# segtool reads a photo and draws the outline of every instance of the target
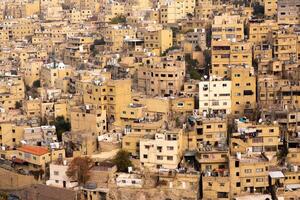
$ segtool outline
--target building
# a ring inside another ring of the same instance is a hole
[[[211,70],[211,74],[215,76],[220,77],[230,78],[230,67],[235,66],[240,66],[251,67],[252,65],[252,44],[249,42],[232,42],[225,40],[221,40],[219,41],[212,41],[212,48],[211,52],[212,56],[211,59],[212,65]]]
[[[242,66],[238,67],[234,67],[234,66],[230,68],[231,78],[231,108],[232,114],[241,115],[251,114],[255,112],[255,108],[257,107],[256,102],[256,78],[254,73],[254,69],[251,67],[244,67]]]
[[[127,79],[121,80],[105,80],[95,80],[90,83],[86,87],[83,92],[83,100],[85,104],[89,104],[94,105],[98,108],[102,110],[106,110],[107,119],[109,123],[114,122],[119,125],[121,124],[120,116],[122,111],[123,107],[127,107],[131,102],[131,80]]]
[[[173,46],[173,42],[172,37],[173,39],[173,34],[171,29],[162,29],[158,30],[147,30],[144,34],[143,39],[144,37],[144,45],[145,49],[154,53],[157,55],[159,55],[164,52],[169,48]]]
[[[232,15],[224,14],[219,16],[215,16],[214,19],[212,26],[212,40],[227,40],[235,42],[236,41],[243,41],[244,39],[244,28],[243,21],[239,15]]]
[[[227,80],[215,80],[211,79],[207,81],[201,81],[199,84],[199,112],[202,113],[209,113],[207,114],[217,113],[230,114],[231,112],[231,90],[232,86],[231,81]]]
[[[50,171],[50,175],[49,180],[46,181],[46,185],[58,187],[63,188],[73,188],[77,186],[78,185],[77,181],[73,180],[66,175],[67,169],[68,171],[68,166],[66,161],[65,160],[63,164],[50,164],[49,167]]]
[[[24,146],[17,148],[15,158],[20,160],[21,163],[28,163],[28,167],[32,169],[41,169],[45,170],[45,169],[49,164],[51,161],[51,152],[50,154],[48,148],[43,147],[35,146],[24,145]]]
[[[155,95],[164,96],[175,96],[179,94],[182,88],[184,83],[185,73],[186,67],[182,57],[176,58],[162,57],[164,58],[156,57],[149,57],[143,60],[144,66],[138,69],[138,89],[148,95],[157,96]]]
[[[84,106],[71,108],[70,115],[71,130],[75,132],[82,131],[92,132],[91,133],[92,135],[97,136],[104,134],[107,130],[106,114],[106,110],[98,110],[92,107],[92,105],[86,105]]]
[[[278,1],[277,10],[277,18],[278,24],[282,24],[283,25],[287,24],[288,25],[292,25],[299,24],[299,15],[298,15],[300,7],[300,2],[297,0],[280,0]]]
[[[193,15],[196,1],[194,0],[175,0],[167,1],[163,0],[165,1],[160,1],[161,5],[162,4],[160,8],[160,20],[161,24],[173,24],[177,22],[178,20],[187,18],[188,14]]]
[[[167,131],[156,133],[154,138],[150,139],[140,139],[140,158],[141,166],[153,170],[157,170],[161,168],[171,169],[175,169],[177,168],[182,156],[184,148],[183,143],[183,134],[181,130],[177,130],[173,131]]]

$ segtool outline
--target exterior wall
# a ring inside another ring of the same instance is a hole
[[[173,60],[165,61],[166,60],[157,61],[149,59],[144,61],[144,63],[149,63],[144,66],[139,68],[138,73],[138,86],[139,90],[144,92],[147,94],[155,96],[156,95],[164,96],[165,95],[177,95],[181,90],[183,86],[185,74],[185,63],[182,61]]]
[[[82,109],[79,108],[71,110],[71,115],[70,119],[71,125],[71,130],[76,132],[77,131],[87,131],[92,133],[93,135],[98,136],[102,134],[107,131],[106,122],[106,111],[104,110],[96,110]]]
[[[177,133],[165,133],[159,134],[158,132],[155,136],[155,139],[144,139],[140,140],[140,161],[143,166],[152,170],[161,168],[172,169],[176,169],[180,161],[183,149],[182,142],[182,137],[181,132]]]
[[[231,81],[225,81],[212,80],[208,81],[201,81],[199,84],[199,112],[202,113],[204,112],[209,113],[207,112],[216,113],[223,113],[230,114],[231,112]]]
[[[114,121],[116,125],[121,125],[120,114],[122,109],[128,106],[131,102],[131,80],[126,79],[124,80],[108,80],[108,81],[98,85],[96,84],[89,84],[85,91],[84,90],[83,99],[85,104],[91,104],[102,110],[107,110],[107,118],[112,121]]]
[[[172,30],[168,29],[161,29],[163,30],[151,31],[146,31],[144,34],[144,42],[145,48],[153,52],[160,53],[165,52],[165,50],[173,46],[172,37]]]
[[[5,122],[0,124],[0,137],[1,135],[0,142],[0,146],[6,146],[13,147],[17,145],[19,145],[20,141],[23,139],[24,129],[25,128],[29,126],[25,125],[17,125],[13,123]]]
[[[64,165],[50,164],[50,177],[46,184],[52,186],[59,187],[64,188],[62,187],[68,188],[72,188],[78,185],[76,181],[72,181],[66,174],[68,167],[67,165]]]
[[[252,47],[251,43],[247,42],[230,42],[226,40],[221,40],[223,41],[212,41],[212,75],[214,75],[218,77],[221,77],[230,78],[229,73],[230,75],[230,67],[233,66],[244,66],[251,67],[252,65]]]
[[[244,29],[243,22],[240,17],[239,15],[231,15],[226,14],[219,16],[215,16],[214,21],[212,27],[212,39],[215,40],[220,40],[240,41],[244,40]]]
[[[268,167],[270,163],[266,161],[255,161],[253,160],[248,162],[246,161],[241,161],[234,159],[230,159],[230,167],[231,191],[232,197],[248,192],[256,190],[256,192],[261,192],[265,191],[269,184],[268,181]],[[239,167],[235,167],[238,162]]]
[[[248,68],[240,67],[235,67],[231,68],[231,79],[232,83],[231,102],[232,104],[231,109],[233,114],[241,115],[254,113],[253,112],[256,107],[256,78],[254,73],[254,69],[249,67]]]
[[[200,147],[200,143],[204,143],[206,144],[208,143],[213,145],[217,143],[223,143],[226,141],[227,137],[227,123],[226,119],[212,118],[208,118],[200,121],[200,120],[196,122],[195,129],[197,141],[199,141],[198,146],[199,147]]]

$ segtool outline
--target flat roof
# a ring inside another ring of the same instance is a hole
[[[25,145],[17,149],[18,150],[23,152],[32,154],[40,156],[48,153],[48,149],[44,147],[36,146],[31,146]]]
[[[284,178],[285,177],[283,173],[280,171],[273,171],[269,172],[270,177],[273,178]]]

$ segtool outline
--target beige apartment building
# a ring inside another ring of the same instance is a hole
[[[67,77],[70,77],[72,72],[72,68],[68,65],[63,64],[65,63],[60,62],[58,63],[54,62],[52,63],[46,64],[42,66],[41,71],[41,85],[45,87],[51,88],[55,88],[56,82],[61,80]]]
[[[216,145],[220,143],[226,143],[227,137],[227,119],[225,118],[219,118],[215,117],[217,118],[198,118],[196,119],[195,128],[197,143],[197,147],[201,147],[203,143],[207,144]]]
[[[23,123],[4,122],[3,122],[1,123],[0,124],[0,146],[5,147],[11,147],[11,148],[20,144],[21,140],[23,140],[24,130],[24,128],[26,128],[30,127]]]
[[[247,123],[236,120],[237,133],[233,133],[232,139],[231,137],[230,141],[231,147],[231,152],[234,153],[240,152],[243,153],[247,153],[259,154],[263,152],[267,155],[275,155],[278,150],[278,146],[282,144],[282,141],[280,141],[281,135],[278,124],[259,124]]]
[[[212,41],[212,51],[211,49],[212,56],[211,60],[212,64],[212,75],[214,75],[218,77],[225,77],[229,78],[230,76],[230,67],[238,65],[239,66],[251,67],[252,65],[252,46],[250,42],[232,42],[225,40],[221,40],[223,41]]]
[[[278,3],[277,2],[279,1],[275,0],[263,0],[264,10],[264,15],[269,17],[273,17],[277,15],[277,5]]]
[[[278,24],[287,25],[292,25],[299,24],[300,20],[299,16],[300,8],[300,2],[296,0],[278,0],[277,11],[277,18]]]
[[[274,39],[274,57],[281,61],[288,61],[297,62],[298,58],[297,49],[297,43],[298,39],[296,34],[293,31],[293,29],[289,29],[285,30],[286,29],[276,32]]]
[[[70,37],[67,42],[67,45],[64,51],[64,62],[73,66],[74,65],[78,64],[83,63],[88,60],[89,55],[90,51],[90,47],[93,43],[94,39],[91,37]]]
[[[156,54],[157,55],[159,55],[164,52],[169,48],[173,46],[173,42],[172,37],[173,39],[173,34],[171,29],[162,29],[158,30],[148,30],[144,32],[144,48]]]
[[[0,81],[0,106],[6,110],[15,109],[16,105],[16,101],[17,102],[21,103],[25,96],[25,86],[23,80],[24,79],[20,76],[14,75],[10,75],[8,76],[2,76],[1,80]]]
[[[254,44],[258,44],[272,41],[273,34],[279,29],[278,24],[275,20],[251,20],[249,23],[249,42],[253,42]]]
[[[238,15],[229,15],[225,13],[225,14],[218,16],[214,16],[214,21],[212,25],[212,40],[227,40],[235,42],[236,41],[243,41],[244,39],[244,23],[240,16]]]
[[[151,170],[157,170],[161,168],[172,169],[176,169],[181,160],[184,148],[183,142],[184,142],[182,138],[183,134],[182,130],[176,130],[172,131],[163,131],[155,134],[155,137],[152,139],[144,139],[140,140],[140,158],[141,166],[147,168]]]
[[[187,15],[190,14],[194,14],[195,5],[196,1],[194,0],[177,0],[167,1],[163,0],[165,1],[160,1],[161,5],[160,10],[160,22],[163,24],[173,24],[177,22],[178,20],[187,18]]]
[[[256,106],[256,79],[253,67],[234,66],[230,68],[231,78],[231,108],[232,114],[241,116],[246,114],[250,114],[254,113]]]
[[[77,132],[82,131],[91,132],[91,134],[97,136],[101,135],[105,133],[107,129],[106,118],[106,111],[104,110],[98,110],[92,107],[92,105],[86,105],[84,106],[71,108],[70,115],[71,131]]]
[[[24,81],[25,85],[27,85],[31,87],[35,81],[40,80],[40,74],[43,63],[41,60],[30,60],[25,64],[23,70],[22,68],[24,75]]]
[[[27,162],[28,164],[28,168],[31,169],[41,169],[45,170],[46,166],[51,162],[51,152],[49,152],[48,148],[45,147],[35,146],[24,145],[16,149],[16,158],[21,160],[21,162]]]
[[[105,48],[107,51],[114,52],[119,52],[123,50],[125,40],[131,39],[135,39],[136,37],[136,30],[128,26],[118,25],[112,25],[106,28],[105,27],[104,34]]]
[[[200,0],[196,3],[195,10],[195,16],[199,19],[210,19],[212,17],[213,11],[213,1],[211,0]]]
[[[143,60],[144,66],[138,68],[138,86],[139,90],[149,95],[157,95],[161,96],[168,95],[178,95],[182,88],[184,83],[185,71],[185,63],[182,56],[180,59],[171,59],[167,57],[148,57]]]
[[[83,100],[85,104],[89,104],[96,105],[99,109],[108,111],[106,112],[109,124],[114,121],[116,125],[121,125],[121,121],[120,117],[122,109],[128,106],[131,102],[131,80],[127,79],[122,80],[95,80],[91,83],[88,84],[86,89],[83,94]]]
[[[269,184],[268,178],[270,161],[262,155],[252,156],[246,156],[238,154],[236,156],[232,156],[229,158],[230,180],[230,190],[232,198],[240,195],[252,193],[262,193],[266,191]]]

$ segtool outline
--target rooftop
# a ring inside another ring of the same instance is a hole
[[[38,146],[30,146],[26,145],[24,146],[23,146],[19,148],[18,149],[18,150],[23,152],[32,154],[40,156],[45,154],[49,153],[47,148]]]

